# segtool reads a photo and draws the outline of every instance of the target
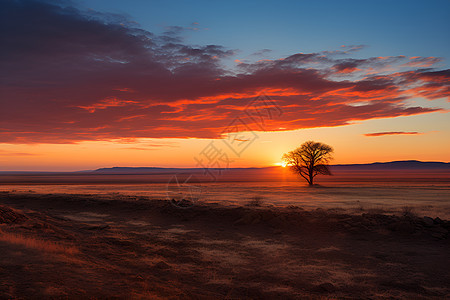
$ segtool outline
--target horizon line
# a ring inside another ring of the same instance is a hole
[[[196,169],[200,170],[205,168],[199,167],[172,167],[150,166],[111,166],[109,167],[101,167],[93,169],[77,170],[13,170],[0,170],[0,173],[4,173],[11,172],[16,173],[20,172],[33,173],[67,173],[90,172],[105,169],[123,168],[134,169]],[[393,161],[380,161],[365,163],[351,163],[329,164],[330,167],[337,166],[355,166],[362,165],[383,164],[390,163],[407,162],[430,163],[435,163],[450,164],[450,162],[440,161],[431,161],[409,160],[395,160]],[[241,169],[253,169],[276,168],[283,168],[282,164],[272,164],[274,165],[263,166],[239,167],[217,168],[207,168],[213,170]]]

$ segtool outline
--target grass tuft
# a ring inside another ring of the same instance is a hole
[[[63,253],[69,255],[73,255],[80,252],[78,249],[72,246],[61,245],[61,244],[55,242],[23,236],[15,233],[11,233],[0,230],[0,241],[12,244],[19,245],[31,249],[33,249],[45,252],[50,252]]]

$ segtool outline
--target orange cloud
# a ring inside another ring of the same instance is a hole
[[[435,57],[421,57],[415,56],[417,57],[409,57],[410,61],[404,64],[403,66],[410,67],[416,67],[427,68],[433,66],[433,65],[442,61],[442,59]]]
[[[90,113],[94,113],[96,110],[101,109],[105,109],[111,107],[117,107],[124,106],[132,104],[136,104],[140,102],[128,100],[121,100],[117,98],[113,97],[110,98],[104,99],[98,102],[88,106],[78,106],[78,107],[86,110]]]

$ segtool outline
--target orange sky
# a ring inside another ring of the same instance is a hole
[[[196,167],[197,163],[193,157],[202,158],[201,152],[212,141],[220,151],[227,154],[230,161],[229,167],[257,167],[273,165],[280,162],[282,154],[295,148],[305,141],[310,139],[330,144],[335,148],[335,163],[367,163],[371,162],[414,159],[426,161],[450,161],[450,130],[448,113],[437,112],[431,114],[364,121],[351,125],[335,127],[309,129],[281,132],[256,132],[257,139],[245,149],[239,158],[219,139],[140,139],[136,141],[82,142],[74,144],[2,144],[0,155],[0,170],[73,171],[118,166]],[[391,131],[417,131],[423,133],[415,135],[387,135],[375,137],[364,136],[365,133]]]

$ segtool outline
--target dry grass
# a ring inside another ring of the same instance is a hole
[[[64,245],[55,242],[49,241],[44,240],[31,237],[28,237],[14,233],[5,232],[0,229],[0,241],[25,247],[25,248],[37,250],[45,252],[61,253],[69,255],[73,255],[79,253],[79,251],[76,247]]]
[[[247,259],[240,253],[227,249],[221,250],[223,249],[213,249],[204,247],[200,247],[196,249],[200,254],[202,259],[203,260],[210,263],[225,265],[230,266],[234,266],[243,265],[247,263]]]
[[[264,201],[264,200],[262,196],[254,196],[254,197],[250,199],[250,200],[246,205],[246,206],[255,207],[259,207],[263,205]]]
[[[278,209],[265,205],[261,207],[220,208],[195,206],[189,210],[177,211],[167,202],[169,209],[160,209],[159,203],[134,206],[118,202],[105,206],[91,200],[86,207],[82,198],[71,207],[65,203],[58,209],[53,201],[36,205],[36,197],[11,199],[16,203],[23,203],[25,207],[47,213],[46,207],[52,208],[51,214],[37,213],[23,213],[28,218],[22,223],[6,223],[0,226],[0,278],[11,278],[7,284],[0,284],[0,298],[33,298],[65,297],[69,298],[212,299],[361,298],[369,298],[375,295],[381,298],[448,298],[448,272],[443,263],[448,247],[447,237],[437,240],[430,236],[437,228],[442,231],[445,225],[422,226],[413,234],[398,231],[396,225],[406,223],[402,216],[381,216],[366,214],[349,215],[338,212],[318,211],[306,211],[296,208]],[[99,229],[67,218],[54,218],[68,215],[105,218],[102,222],[111,226]],[[259,222],[235,223],[246,215],[260,217]],[[372,207],[360,205],[363,213]],[[420,220],[410,220],[412,224],[422,224]],[[33,289],[24,290],[21,286],[34,286]],[[42,223],[47,226],[32,227]]]
[[[415,212],[413,207],[407,206],[405,206],[403,207],[401,212],[402,216],[412,218],[417,218],[417,214]]]

